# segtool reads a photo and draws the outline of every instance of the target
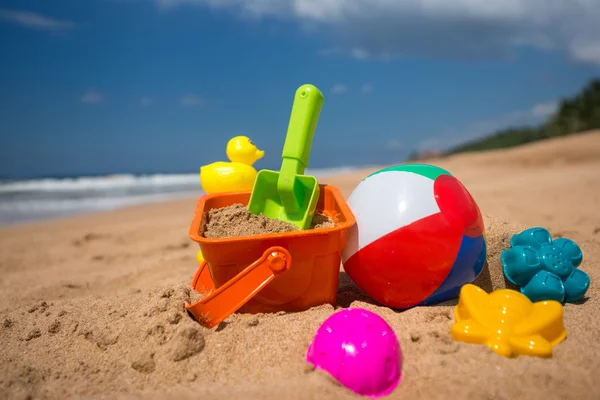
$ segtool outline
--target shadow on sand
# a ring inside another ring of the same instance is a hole
[[[382,306],[364,293],[352,280],[345,271],[341,271],[339,277],[337,300],[337,306],[343,308],[348,308],[355,301],[359,301],[374,305]],[[489,269],[487,261],[479,276],[473,283],[490,294],[494,289],[493,281]],[[420,307],[445,306],[456,306],[458,303],[458,295],[456,298],[435,304],[425,305],[417,305]],[[505,279],[506,288],[519,291],[519,288]],[[417,306],[404,309],[391,309],[397,312],[401,312]]]

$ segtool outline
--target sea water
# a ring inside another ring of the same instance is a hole
[[[85,176],[69,178],[51,178],[20,180],[0,180],[0,225],[4,225],[92,212],[113,210],[126,206],[185,198],[197,198],[204,194],[201,189],[198,172],[187,174],[165,174],[137,175],[127,174],[104,176]],[[355,169],[354,166],[322,169],[307,169],[305,173],[319,178],[347,173]]]

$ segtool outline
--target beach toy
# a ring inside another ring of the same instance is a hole
[[[558,238],[554,240],[546,229],[539,227],[535,227],[524,231],[511,237],[510,242],[511,248],[504,250],[501,255],[504,273],[508,281],[520,287],[520,291],[532,301],[551,300],[562,302],[577,302],[583,298],[590,285],[590,278],[585,272],[577,268],[581,264],[583,255],[581,250],[575,242],[565,238]]]
[[[567,334],[563,321],[563,307],[561,303],[553,300],[549,301],[533,302],[517,291],[508,289],[500,289],[489,294],[475,285],[467,284],[461,288],[458,305],[453,309],[456,321],[451,328],[451,334],[455,340],[476,344],[484,344],[500,356],[511,357],[521,355],[548,357],[552,356],[552,347],[563,341]]]
[[[248,207],[249,211],[256,215],[262,214],[268,217],[297,225],[300,229],[305,230],[310,227],[319,195],[319,186],[316,177],[304,175],[310,156],[312,141],[323,102],[323,95],[315,86],[306,84],[298,88],[295,95],[282,155],[282,163],[280,171],[264,170],[259,171],[252,191]]]
[[[226,150],[227,157],[231,162],[216,162],[200,167],[200,181],[204,192],[208,194],[224,192],[240,192],[252,190],[257,173],[252,165],[264,156],[264,152],[258,149],[247,136],[238,136],[229,140]]]
[[[318,329],[312,342],[309,346],[307,354],[307,361],[319,369],[326,371],[342,384],[357,394],[374,398],[390,394],[397,386],[401,380],[402,364],[402,354],[400,345],[394,331],[383,318],[368,310],[359,308],[341,309],[329,317]]]
[[[435,166],[423,164],[405,164],[382,169],[366,177],[351,193],[348,203],[356,218],[356,223],[349,232],[347,244],[343,252],[343,265],[348,276],[369,296],[379,303],[394,308],[404,309],[417,305],[426,305],[456,298],[462,285],[473,282],[483,269],[486,259],[486,244],[482,216],[475,201],[461,182],[447,171]]]
[[[332,218],[336,223],[334,227],[279,233],[215,239],[205,238],[202,234],[202,219],[208,211],[239,203],[247,206],[250,196],[250,192],[212,194],[199,198],[189,232],[190,238],[199,244],[204,260],[193,277],[192,286],[197,292],[207,295],[199,301],[185,306],[204,327],[212,328],[236,311],[251,313],[263,313],[281,311],[302,311],[315,306],[327,303],[335,305],[340,267],[341,251],[346,241],[348,228],[355,223],[355,218],[338,189],[328,185],[320,185],[316,211]]]

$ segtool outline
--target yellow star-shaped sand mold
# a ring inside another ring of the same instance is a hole
[[[497,290],[489,294],[475,285],[467,284],[461,288],[459,301],[454,311],[456,321],[451,328],[451,334],[455,340],[476,344],[485,344],[498,354],[507,357],[522,355],[548,357],[552,356],[552,346],[561,343],[566,337],[566,330],[563,323],[563,305],[556,301],[542,301],[533,303],[524,295],[517,291],[506,289]]]

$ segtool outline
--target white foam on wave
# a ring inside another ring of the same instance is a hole
[[[119,175],[100,176],[96,177],[92,176],[86,176],[74,178],[54,178],[23,180],[4,183],[0,185],[0,192],[49,191],[72,191],[101,190],[121,188],[136,187],[170,186],[177,185],[199,185],[199,174],[161,174],[142,176],[123,174]]]

